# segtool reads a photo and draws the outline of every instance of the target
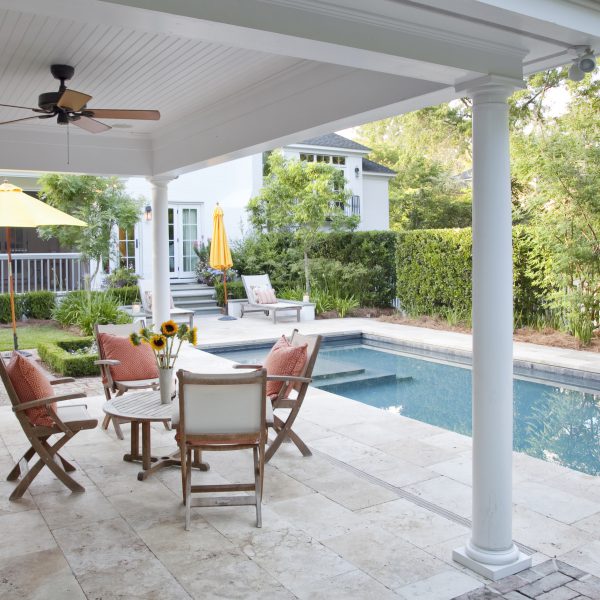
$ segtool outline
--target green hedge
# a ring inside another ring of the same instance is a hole
[[[118,288],[110,288],[107,292],[114,298],[115,298],[119,305],[131,305],[137,302],[140,302],[140,292],[138,286],[130,286]]]
[[[471,228],[460,229],[422,230],[398,233],[396,253],[397,269],[397,294],[402,307],[412,313],[434,315],[446,315],[449,311],[467,316],[471,309],[472,244]],[[530,229],[521,226],[513,228],[514,307],[517,319],[526,323],[546,310],[550,289],[547,276],[548,254],[538,242]]]
[[[82,350],[91,346],[94,340],[93,336],[79,339],[53,343],[46,342],[38,344],[37,349],[40,357],[50,368],[54,372],[66,376],[74,377],[100,375],[99,367],[93,364],[99,357],[97,353],[72,353],[75,351]]]
[[[229,299],[242,299],[246,297],[245,289],[241,281],[227,282],[227,290]],[[217,303],[220,307],[224,305],[224,296],[223,283],[219,282],[214,284]]]
[[[346,275],[348,280],[352,279],[351,269],[355,266],[368,270],[370,277],[361,281],[360,289],[348,291],[357,296],[363,306],[390,306],[395,296],[396,284],[395,253],[396,233],[387,231],[374,231],[370,232],[324,232],[319,235],[309,255],[311,259],[320,259],[340,263],[349,271]],[[234,250],[234,268],[241,274],[251,274],[268,273],[275,289],[304,287],[303,252],[292,234],[271,234],[257,236],[248,239]]]
[[[56,298],[54,293],[49,291],[34,291],[15,295],[15,310],[16,318],[20,319],[24,316],[28,318],[37,319],[50,319],[56,304]],[[0,294],[0,323],[7,323],[11,322],[10,300],[10,294]]]

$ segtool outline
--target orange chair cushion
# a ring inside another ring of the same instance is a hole
[[[38,364],[15,351],[6,366],[6,370],[20,402],[22,403],[54,396],[54,389]],[[56,411],[56,402],[44,407],[38,407],[29,409],[24,412],[32,425],[52,427],[55,422],[48,413],[48,408],[54,412]]]
[[[117,360],[121,363],[118,365],[109,367],[111,376],[114,381],[133,381],[145,379],[154,379],[159,377],[158,369],[152,348],[146,342],[136,347],[132,344],[128,337],[118,336],[106,333],[101,333],[98,337],[98,341],[102,348],[103,359]]]
[[[281,375],[300,376],[304,370],[307,360],[307,343],[297,346],[292,346],[284,335],[274,345],[265,360],[263,366],[267,371],[267,376],[276,375]],[[278,395],[284,383],[280,381],[267,381],[266,390],[267,396],[273,399]],[[288,392],[294,387],[288,385]]]

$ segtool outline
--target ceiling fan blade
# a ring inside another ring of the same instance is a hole
[[[5,107],[22,109],[36,111],[41,110],[36,108],[20,106],[7,104],[0,104],[0,107]]]
[[[111,129],[111,127],[94,119],[90,118],[86,116],[81,116],[75,119],[69,121],[71,123],[91,133],[101,133],[107,131]]]
[[[75,112],[80,111],[92,97],[86,94],[78,92],[74,90],[66,89],[60,97],[57,103],[58,107]]]
[[[136,110],[114,109],[85,109],[85,113],[93,117],[112,119],[148,120],[160,120],[160,112],[156,110]]]
[[[31,116],[33,117],[28,117],[17,119],[1,122],[0,121],[0,125],[3,125],[23,121],[42,118],[39,116]]]

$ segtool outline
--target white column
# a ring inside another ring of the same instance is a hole
[[[513,310],[511,187],[507,98],[516,87],[515,82],[488,76],[465,89],[473,101],[473,314],[473,368],[472,372],[473,394],[473,500],[472,535],[465,547],[454,550],[453,559],[494,580],[515,573],[531,566],[531,558],[521,553],[513,542],[512,533],[513,354]]]
[[[170,284],[169,261],[168,218],[168,183],[176,178],[172,176],[155,176],[148,179],[152,186],[152,309],[152,321],[157,326],[169,319],[170,309]]]

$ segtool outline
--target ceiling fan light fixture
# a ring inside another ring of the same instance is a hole
[[[595,57],[592,51],[588,50],[585,54],[579,57],[578,64],[579,69],[583,72],[588,73],[593,72],[596,67],[596,62]]]

